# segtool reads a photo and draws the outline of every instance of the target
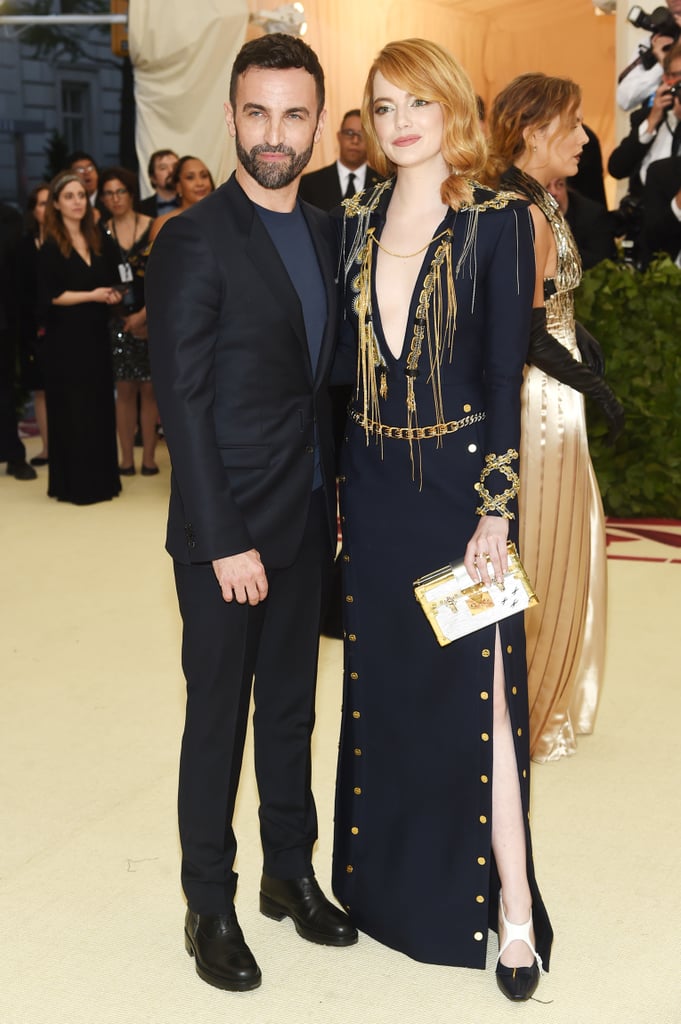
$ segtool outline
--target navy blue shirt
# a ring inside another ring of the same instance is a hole
[[[316,371],[328,314],[325,286],[308,226],[299,204],[289,213],[276,212],[254,204],[256,210],[276,247],[301,303],[313,375]],[[315,435],[315,461],[313,489],[321,486],[322,480],[319,449]]]

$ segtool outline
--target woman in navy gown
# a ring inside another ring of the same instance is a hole
[[[462,559],[475,582],[505,570],[507,539],[518,540],[517,508],[520,395],[534,285],[534,262],[528,204],[507,193],[496,193],[472,182],[486,160],[473,89],[460,67],[443,48],[419,39],[386,45],[370,70],[361,113],[371,161],[389,180],[345,202],[342,235],[347,314],[354,337],[339,352],[339,378],[352,358],[356,392],[351,403],[340,477],[344,544],[345,686],[335,825],[334,890],[358,927],[385,944],[425,962],[484,968],[489,927],[500,932],[499,986],[510,999],[529,999],[549,961],[552,931],[535,879],[529,829],[528,706],[523,622],[520,614],[440,648],[413,595],[412,581],[448,562]]]
[[[95,226],[92,209],[79,176],[67,172],[53,181],[46,213],[46,240],[39,254],[38,273],[45,328],[47,412],[50,449],[48,495],[80,506],[114,498],[121,490],[116,445],[113,374],[108,329],[108,307],[121,302],[121,294],[112,287],[118,280],[117,259],[111,243]]]

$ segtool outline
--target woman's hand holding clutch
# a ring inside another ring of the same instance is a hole
[[[495,578],[502,578],[508,567],[507,545],[508,533],[508,520],[499,516],[488,515],[480,517],[478,526],[467,546],[464,557],[464,565],[474,583],[481,581],[487,586]]]

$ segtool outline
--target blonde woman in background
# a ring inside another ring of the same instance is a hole
[[[529,360],[522,393],[522,429],[520,455],[520,547],[525,567],[534,584],[541,603],[526,614],[531,746],[533,759],[547,762],[575,752],[577,734],[593,731],[604,665],[606,619],[606,562],[603,506],[589,453],[583,393],[589,394],[602,408],[614,436],[622,428],[622,408],[602,377],[602,356],[596,341],[574,320],[573,293],[581,278],[581,262],[570,230],[547,186],[553,179],[575,175],[587,136],[582,125],[581,91],[574,82],[537,73],[518,76],[495,99],[489,117],[490,162],[487,169],[488,180],[529,199],[535,226],[537,271]]]

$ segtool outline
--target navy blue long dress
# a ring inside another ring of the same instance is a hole
[[[345,629],[344,705],[336,801],[333,888],[357,927],[385,944],[424,962],[484,968],[488,928],[497,926],[499,881],[491,848],[494,627],[488,627],[441,649],[412,592],[414,579],[460,558],[483,512],[509,517],[511,539],[517,540],[517,472],[520,426],[520,393],[534,283],[534,262],[527,204],[509,195],[476,187],[472,206],[447,215],[425,256],[412,300],[402,354],[395,359],[385,342],[374,292],[375,236],[380,236],[393,186],[389,181],[345,204],[343,238],[348,316],[354,328],[357,380],[341,462]],[[523,620],[520,614],[499,624],[506,682],[525,821],[529,807],[528,705]],[[538,951],[548,967],[552,931],[535,880],[528,823],[527,856]],[[447,283],[454,283],[456,310]]]

